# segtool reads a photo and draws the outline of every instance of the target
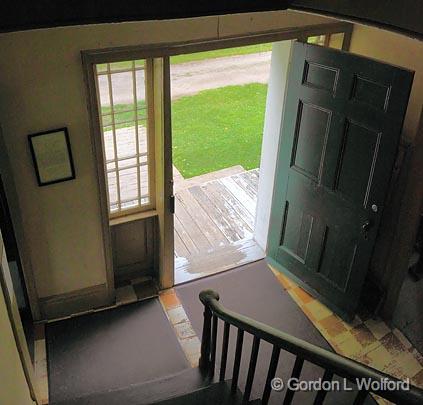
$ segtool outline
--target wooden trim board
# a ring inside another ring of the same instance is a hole
[[[66,317],[76,313],[84,312],[88,308],[92,309],[97,308],[111,304],[109,297],[109,289],[106,283],[70,292],[56,295],[48,297],[40,298],[40,302],[41,312],[44,319],[45,320],[56,318]],[[86,312],[92,312],[90,310]]]
[[[81,52],[85,61],[92,64],[111,62],[115,62],[134,59],[153,58],[193,53],[197,52],[220,49],[250,45],[296,39],[301,37],[348,32],[352,32],[353,25],[345,22],[335,22],[331,23],[316,24],[299,27],[293,27],[276,30],[272,30],[237,36],[231,36],[218,39],[214,37],[208,39],[157,44],[153,44],[92,50],[83,50]]]

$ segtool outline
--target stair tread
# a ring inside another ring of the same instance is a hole
[[[242,394],[238,388],[236,393],[232,395],[230,389],[231,383],[229,379],[228,381],[214,383],[182,396],[175,397],[162,401],[153,403],[156,405],[240,405],[242,402]]]
[[[115,390],[103,392],[92,393],[85,396],[69,400],[51,403],[51,405],[123,405],[146,405],[162,401],[171,398],[185,395],[209,385],[209,381],[205,380],[198,368],[190,368],[176,374],[164,377],[164,378],[132,385]]]

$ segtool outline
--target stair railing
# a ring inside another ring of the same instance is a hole
[[[272,388],[272,381],[275,377],[281,350],[289,352],[296,356],[291,378],[299,378],[305,361],[316,364],[325,370],[321,381],[331,381],[335,375],[355,383],[359,379],[378,383],[371,385],[368,391],[363,389],[359,390],[353,403],[357,405],[363,404],[370,392],[397,404],[406,405],[423,405],[423,390],[410,385],[410,390],[393,390],[377,389],[377,385],[383,380],[387,385],[399,383],[400,380],[362,364],[304,341],[260,322],[226,309],[219,302],[219,296],[214,290],[205,290],[200,293],[199,297],[204,306],[204,321],[202,334],[201,355],[199,365],[200,369],[210,378],[214,376],[216,364],[216,359],[218,328],[218,318],[224,323],[219,377],[219,381],[225,381],[230,331],[231,325],[237,329],[237,335],[231,389],[233,395],[237,390],[241,361],[244,336],[246,332],[251,334],[254,338],[250,356],[248,372],[243,397],[243,403],[247,404],[250,400],[261,339],[273,345],[273,349],[266,380],[261,400],[263,405],[268,404]],[[320,404],[324,402],[327,390],[322,389],[316,392],[314,404]],[[296,391],[287,388],[283,404],[287,405],[291,403]]]

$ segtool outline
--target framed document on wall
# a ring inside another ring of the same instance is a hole
[[[67,128],[61,128],[57,129],[28,135],[29,144],[38,183],[39,186],[43,186],[70,180],[75,178],[75,173],[70,144]]]

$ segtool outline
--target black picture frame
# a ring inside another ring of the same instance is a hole
[[[64,127],[56,129],[35,133],[28,135],[28,140],[38,185],[39,186],[46,186],[75,179],[75,171],[69,136],[68,129]]]

